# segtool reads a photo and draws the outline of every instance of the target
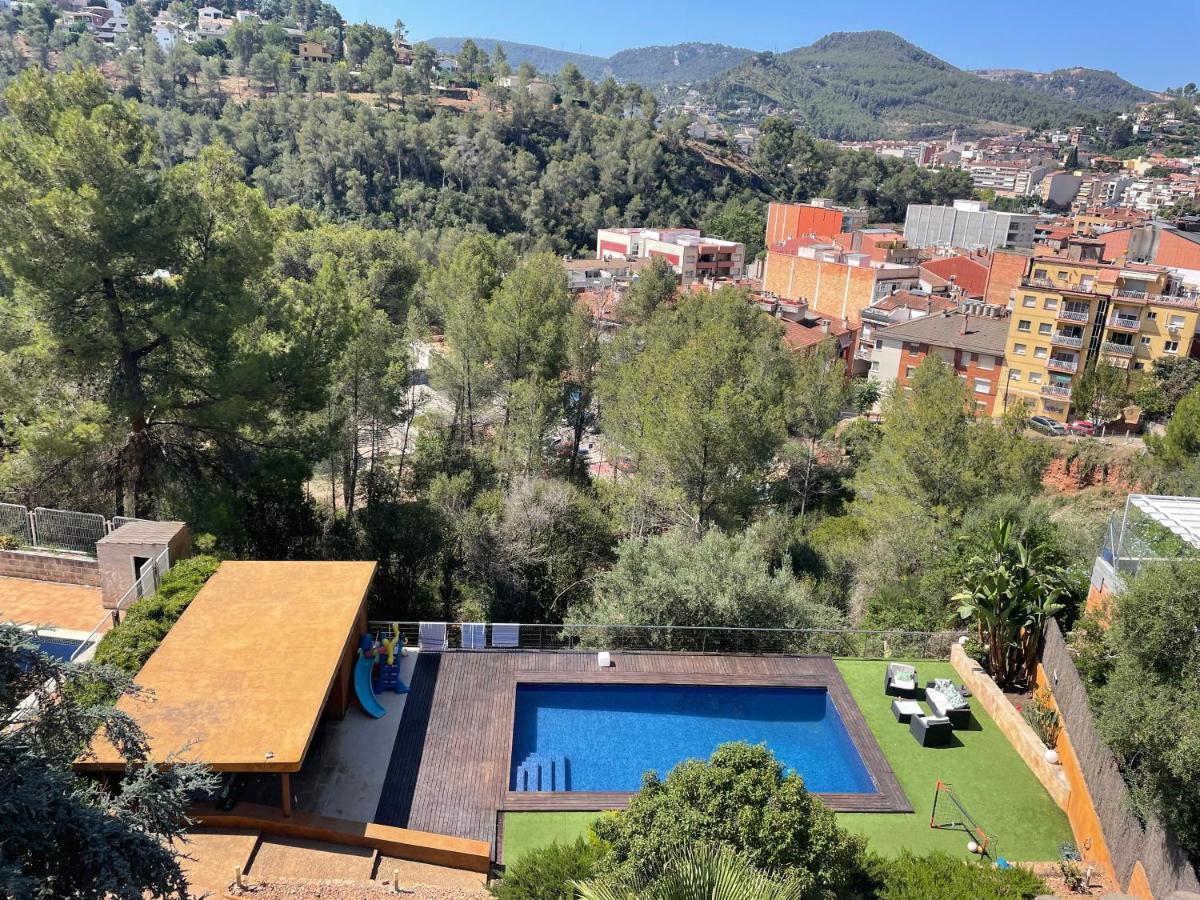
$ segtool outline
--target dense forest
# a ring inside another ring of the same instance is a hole
[[[1128,112],[1139,104],[1152,102],[1157,98],[1154,94],[1127,81],[1113,71],[1076,67],[1040,73],[1017,70],[979,70],[974,73],[987,79],[1014,85],[1040,92],[1102,112]]]

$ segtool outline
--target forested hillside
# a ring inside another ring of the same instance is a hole
[[[1153,102],[1156,95],[1127,81],[1112,71],[1075,67],[1040,73],[1008,69],[976,70],[973,74],[991,81],[1000,82],[1040,92],[1056,98],[1076,103],[1101,112],[1121,112],[1130,110],[1140,103]]]
[[[780,54],[756,53],[735,69],[713,79],[704,90],[720,107],[774,107],[796,115],[806,128],[818,136],[840,139],[862,139],[901,135],[942,135],[957,127],[966,130],[994,128],[998,124],[1029,126],[1039,123],[1067,123],[1084,109],[1072,102],[1016,86],[989,81],[954,67],[890,32],[871,31],[830,34],[811,45]]]

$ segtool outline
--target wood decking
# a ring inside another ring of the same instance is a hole
[[[599,670],[594,652],[454,651],[420,655],[376,815],[379,823],[496,843],[498,810],[580,810],[621,808],[628,803],[630,793],[520,793],[507,790],[516,683],[522,681],[681,683],[826,687],[879,792],[871,794],[821,794],[830,807],[846,811],[912,811],[909,803],[832,660],[826,657],[751,656],[656,653],[613,654],[614,668]]]

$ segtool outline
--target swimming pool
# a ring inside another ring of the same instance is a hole
[[[664,777],[677,764],[691,758],[707,759],[719,744],[732,741],[764,743],[787,769],[800,773],[810,791],[821,793],[875,793],[877,789],[826,688],[692,684],[589,684],[517,683],[508,789],[515,791],[630,792],[639,790],[644,771],[654,770]]]
[[[37,634],[33,641],[43,653],[64,661],[69,661],[76,652],[88,642],[84,641],[41,634]]]

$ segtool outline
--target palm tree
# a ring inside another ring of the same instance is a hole
[[[574,884],[582,900],[802,900],[804,894],[800,883],[790,880],[778,880],[754,868],[727,848],[702,845],[691,848],[667,864],[661,877],[648,886],[633,888],[612,885],[599,881]]]
[[[1067,593],[1065,572],[1050,562],[1047,547],[1041,544],[1030,547],[1014,535],[1011,522],[1002,521],[990,532],[985,548],[968,561],[963,589],[952,598],[959,606],[958,615],[962,620],[976,622],[981,641],[986,645],[988,669],[999,684],[1008,685],[1021,678],[1032,680],[1036,663],[1036,655],[1044,623],[1064,607],[1061,600]]]

